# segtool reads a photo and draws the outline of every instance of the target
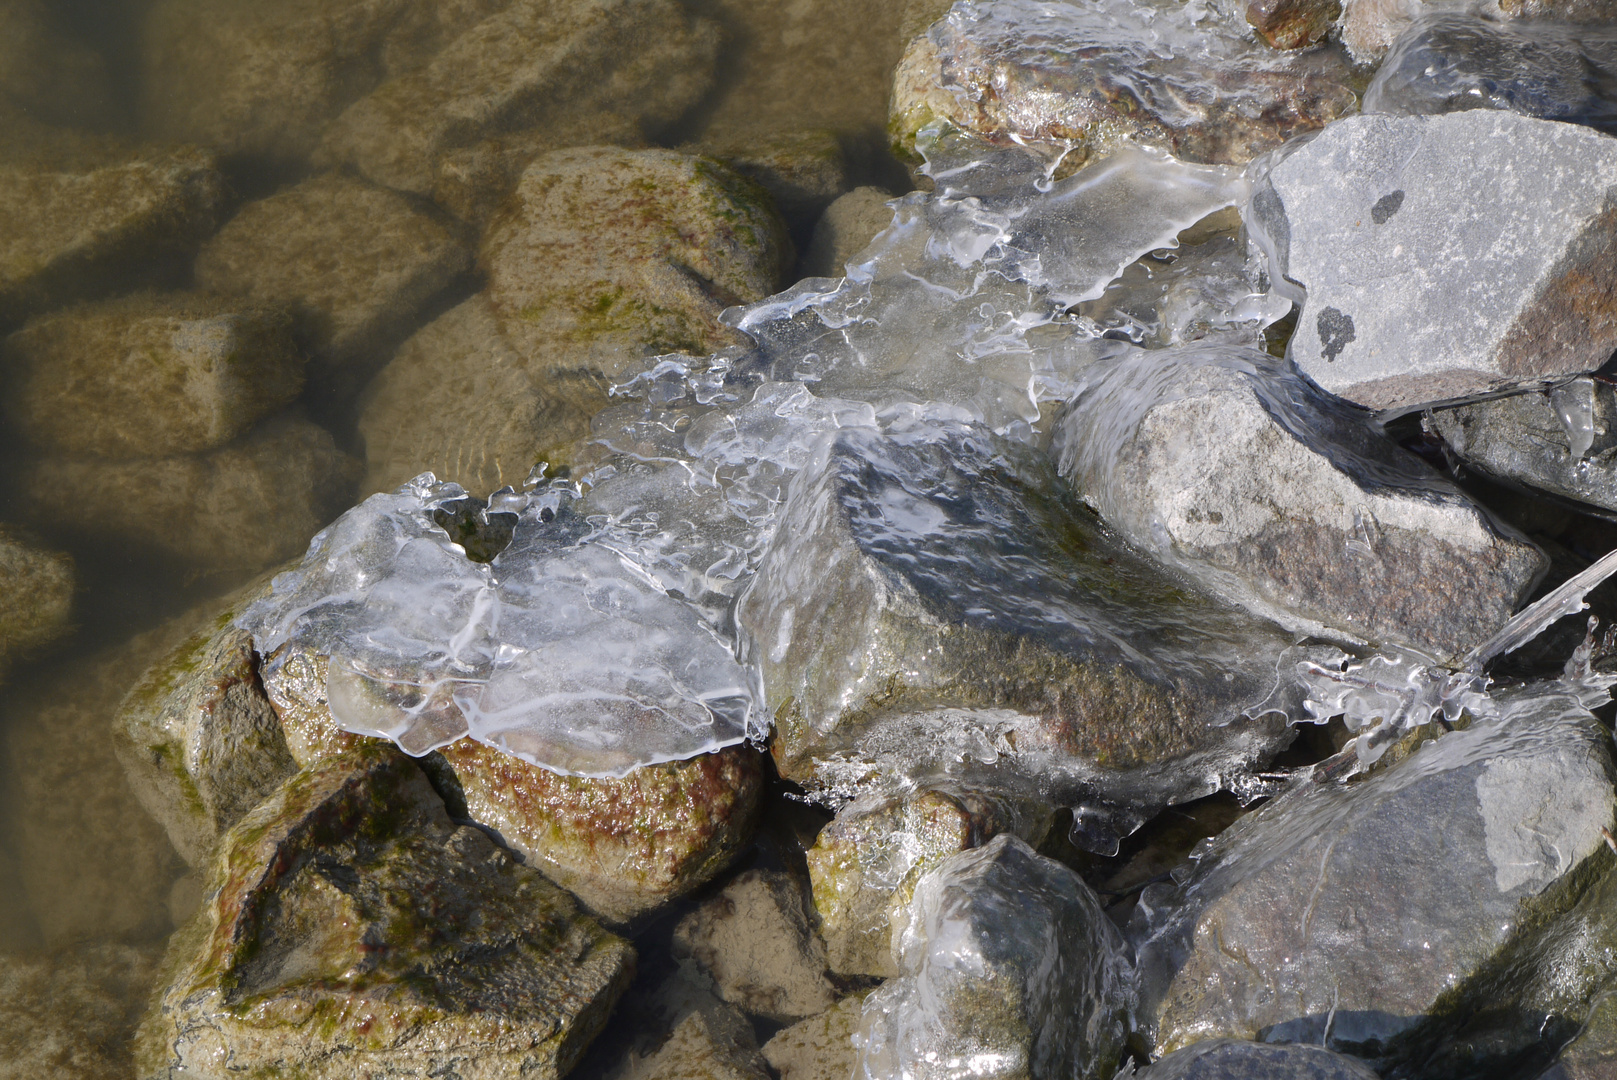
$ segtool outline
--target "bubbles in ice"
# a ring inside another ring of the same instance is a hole
[[[1592,447],[1595,434],[1595,386],[1594,379],[1584,376],[1552,388],[1549,393],[1550,402],[1566,434],[1571,455],[1575,461],[1583,459]]]

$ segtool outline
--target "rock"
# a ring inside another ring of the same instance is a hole
[[[802,276],[842,277],[845,265],[861,252],[878,233],[892,224],[894,213],[888,204],[892,197],[886,192],[876,187],[860,187],[841,196],[829,205],[819,219],[801,263]]]
[[[1369,1080],[1377,1074],[1362,1063],[1319,1046],[1301,1045],[1274,1045],[1230,1039],[1216,1039],[1197,1043],[1163,1057],[1146,1068],[1133,1074],[1134,1080]]]
[[[1002,835],[982,848],[953,856],[921,878],[904,922],[894,927],[905,972],[864,999],[858,1076],[872,1080],[973,1075],[1004,1077],[1112,1077],[1123,1052],[1133,991],[1122,939],[1093,893],[1071,869],[1039,855],[1014,836]],[[985,1063],[963,1068],[962,1061]]]
[[[559,128],[545,126],[485,139],[470,146],[447,150],[437,159],[431,197],[440,207],[481,233],[515,188],[529,165],[541,155],[565,147],[610,145],[639,150],[648,144],[638,125],[622,115],[592,116],[588,122]]]
[[[763,190],[714,161],[664,150],[628,151],[607,147],[556,151],[531,164],[509,204],[485,235],[480,259],[489,276],[488,298],[510,343],[561,404],[587,416],[607,405],[607,387],[639,371],[648,356],[677,351],[705,354],[739,340],[716,320],[723,307],[762,299],[777,288],[791,260],[790,240]]]
[[[250,635],[232,624],[240,609],[263,589],[261,585],[237,593],[177,647],[149,668],[124,698],[113,723],[116,750],[137,797],[151,816],[162,823],[173,845],[192,867],[204,867],[222,834],[297,771],[274,710],[262,686]]]
[[[684,1018],[658,1050],[646,1059],[635,1059],[625,1068],[612,1074],[612,1080],[767,1080],[769,1074],[755,1045],[738,1044],[716,1028],[705,1014],[693,1011]]]
[[[155,138],[199,142],[225,153],[282,164],[299,163],[315,149],[328,122],[383,80],[418,68],[458,35],[507,5],[509,0],[284,0],[271,4],[243,4],[233,0],[159,0],[148,10],[141,38],[143,127]]]
[[[4,526],[0,526],[0,677],[15,656],[36,648],[62,633],[67,628],[75,587],[74,563],[68,556],[41,547]]]
[[[99,542],[129,544],[181,560],[200,569],[254,571],[285,560],[303,550],[311,537],[350,501],[360,464],[339,450],[326,430],[291,413],[268,421],[237,442],[206,454],[116,461],[48,458],[27,465],[19,478],[40,527],[65,527],[57,506],[70,493],[75,513],[66,526]]]
[[[1343,0],[1343,13],[1339,23],[1341,41],[1358,62],[1367,63],[1381,60],[1392,45],[1428,12],[1438,14],[1442,9],[1440,4],[1423,4],[1421,0]],[[1555,22],[1597,25],[1610,22],[1617,12],[1610,0],[1496,0],[1490,4],[1478,5],[1478,11],[1494,18],[1520,18],[1541,19],[1544,23]],[[1442,78],[1442,71],[1433,71],[1434,75]]]
[[[1277,49],[1298,49],[1317,43],[1334,26],[1342,11],[1342,0],[1251,0],[1246,9],[1246,20],[1266,43]]]
[[[210,153],[184,147],[170,150],[148,150],[105,160],[53,161],[0,165],[0,274],[0,325],[15,322],[45,307],[107,291],[139,271],[163,266],[163,261],[186,256],[215,229],[226,197],[225,184]]]
[[[1287,354],[1319,387],[1372,409],[1401,411],[1594,371],[1617,349],[1617,308],[1605,283],[1617,270],[1617,219],[1607,205],[1617,178],[1617,140],[1576,126],[1493,111],[1470,111],[1430,117],[1357,116],[1341,120],[1273,167],[1252,198],[1254,223],[1274,261],[1271,273],[1280,287],[1307,294]],[[1525,186],[1511,161],[1534,160],[1533,183]]]
[[[5,0],[0,3],[0,94],[7,95],[27,112],[55,124],[95,127],[104,121],[110,94],[105,61],[96,51],[67,37],[52,25],[51,12],[44,0]]]
[[[1543,684],[1496,697],[1501,715],[1440,737],[1403,760],[1355,784],[1301,783],[1218,836],[1182,884],[1148,888],[1131,925],[1141,978],[1140,1029],[1162,1053],[1216,1036],[1318,1044],[1363,1057],[1382,1074],[1393,1067],[1420,1076],[1477,1075],[1565,1035],[1561,1022],[1509,1006],[1538,980],[1564,986],[1576,971],[1538,941],[1614,863],[1602,834],[1614,817],[1610,739],[1566,684]],[[1475,1020],[1476,1037],[1460,1038],[1454,1030]]]
[[[443,154],[537,126],[588,129],[599,115],[626,117],[633,126],[651,130],[674,121],[710,88],[718,29],[708,20],[694,20],[671,0],[517,0],[462,35],[418,72],[385,83],[345,111],[325,136],[320,160],[329,165],[348,163],[379,184],[424,195],[433,192],[438,163]]]
[[[408,330],[417,314],[470,266],[470,254],[453,228],[401,195],[341,174],[323,174],[243,208],[198,254],[194,271],[200,288],[291,309],[318,365],[363,373],[366,363],[381,357]]]
[[[1591,1007],[1588,1020],[1578,1035],[1561,1050],[1554,1064],[1540,1076],[1538,1080],[1608,1080],[1617,1073],[1617,993],[1607,991],[1599,997]]]
[[[670,971],[639,980],[620,1003],[607,1031],[598,1039],[590,1061],[580,1067],[580,1075],[601,1076],[609,1080],[681,1080],[711,1078],[715,1080],[762,1080],[769,1075],[748,1020],[734,1007],[714,996],[711,983],[688,959],[674,963]],[[670,963],[664,958],[655,958],[650,963]]]
[[[7,404],[11,425],[36,446],[66,454],[121,458],[188,453],[212,449],[231,441],[263,417],[293,400],[301,390],[303,362],[292,339],[290,318],[275,309],[233,306],[192,294],[150,295],[146,294],[72,308],[35,319],[5,341],[4,350],[16,373]]]
[[[1015,0],[992,0],[957,7],[910,44],[895,74],[889,131],[899,152],[912,154],[916,132],[939,119],[1000,145],[1034,143],[1051,149],[1072,147],[1063,167],[1073,167],[1130,142],[1159,147],[1188,162],[1242,163],[1353,110],[1356,101],[1346,60],[1330,52],[1277,53],[1249,39],[1245,23],[1211,14],[1194,23],[1181,4],[1151,0],[1084,0],[1055,9]]]
[[[772,542],[736,611],[745,655],[760,666],[766,701],[776,704],[774,754],[782,775],[817,790],[850,796],[893,781],[911,786],[945,778],[966,788],[1062,801],[1125,804],[1143,810],[1208,794],[1291,739],[1282,722],[1261,704],[1276,689],[1275,668],[1293,640],[1273,626],[1170,581],[1111,537],[1062,485],[1047,458],[973,428],[945,428],[917,442],[853,428],[837,434],[816,463],[795,479]]]
[[[421,770],[393,748],[376,748],[324,762],[299,774],[239,822],[224,838],[212,872],[209,901],[169,945],[163,989],[137,1035],[136,1062],[141,1077],[223,1077],[246,1070],[269,1075],[315,1071],[330,1077],[412,1074],[560,1077],[577,1061],[633,975],[633,947],[577,912],[571,899],[495,846],[481,830],[452,823]]]
[[[865,798],[846,805],[822,830],[806,856],[820,926],[832,970],[845,975],[896,976],[901,973],[891,940],[891,927],[909,903],[919,878],[954,854],[980,846],[1001,833],[1011,833],[1031,843],[1040,843],[1051,828],[1052,810],[1036,801],[1006,798],[980,792],[933,789],[896,799]]]
[[[0,956],[0,1058],[9,1077],[49,1077],[53,1080],[104,1080],[131,1075],[130,1043],[161,953],[157,947],[99,944],[44,956]]]
[[[735,171],[759,184],[768,193],[795,234],[805,235],[812,222],[837,198],[848,190],[848,161],[840,140],[834,131],[823,129],[794,130],[735,142],[716,141],[686,148],[695,153],[705,153],[721,161]]]
[[[1316,392],[1289,364],[1252,349],[1205,345],[1171,350],[1132,350],[1099,360],[1085,375],[1085,388],[1058,420],[1055,447],[1062,474],[1124,538],[1238,603],[1301,630],[1339,634],[1411,647],[1438,659],[1457,657],[1495,633],[1525,600],[1549,564],[1541,550],[1504,526],[1436,471],[1371,428],[1364,414]]]
[[[713,981],[720,997],[748,1014],[787,1024],[822,1012],[835,1002],[836,994],[827,974],[825,946],[810,924],[803,895],[789,873],[749,870],[732,881],[722,892],[682,919],[675,929],[673,943],[676,956],[690,956]]]
[[[581,778],[554,773],[466,738],[440,748],[442,766],[436,780],[464,804],[469,818],[493,830],[529,862],[603,918],[621,924],[707,882],[729,864],[749,840],[763,784],[760,756],[741,745],[688,760],[642,767],[621,778]],[[371,740],[339,730],[331,719],[326,697],[326,658],[292,648],[266,659],[264,686],[280,717],[293,758],[304,766]]]
[[[520,486],[539,462],[567,462],[573,445],[587,434],[589,415],[558,402],[544,379],[530,373],[530,364],[506,341],[485,295],[480,294],[455,307],[414,334],[378,374],[363,394],[358,425],[364,440],[368,468],[363,491],[390,491],[424,471],[458,483],[475,495],[484,496],[504,486]]]
[[[763,1046],[763,1055],[782,1080],[845,1080],[853,1074],[858,1062],[858,1052],[852,1040],[859,1027],[864,994],[851,994],[821,1014],[801,1021],[779,1032]]]

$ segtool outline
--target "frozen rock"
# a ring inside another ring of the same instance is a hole
[[[1245,13],[1247,21],[1267,44],[1278,49],[1296,49],[1317,43],[1334,26],[1342,12],[1342,0],[1250,0]]]
[[[920,877],[959,852],[979,847],[1001,833],[1010,833],[1037,845],[1051,829],[1051,808],[1034,800],[1023,800],[970,791],[932,789],[893,799],[868,797],[841,807],[835,819],[824,827],[806,856],[820,931],[826,944],[831,969],[841,974],[889,977],[901,974],[892,944],[891,927],[910,901]]]
[[[1613,863],[1603,835],[1614,816],[1610,738],[1593,720],[1573,686],[1549,683],[1498,697],[1499,716],[1442,736],[1402,761],[1352,785],[1303,782],[1214,839],[1181,883],[1148,888],[1132,924],[1142,988],[1141,1028],[1162,1053],[1214,1036],[1317,1043],[1417,1075],[1474,1075],[1559,1034],[1544,1017],[1492,1011],[1538,980],[1565,984],[1574,970],[1535,942]],[[1478,1037],[1442,1041],[1475,1017]]]
[[[445,153],[537,126],[590,128],[598,115],[626,117],[635,126],[653,130],[678,118],[710,88],[718,28],[707,19],[694,20],[672,0],[518,0],[456,39],[418,72],[385,83],[347,109],[325,135],[320,159],[331,165],[349,163],[375,182],[424,195],[432,193],[439,161]]]
[[[1133,1074],[1134,1080],[1369,1080],[1377,1074],[1361,1062],[1323,1047],[1299,1044],[1275,1045],[1240,1040],[1214,1039],[1197,1043],[1174,1052]]]
[[[1411,32],[1426,14],[1440,14],[1446,5],[1437,2],[1425,3],[1420,0],[1343,0],[1343,13],[1338,25],[1341,41],[1355,58],[1363,63],[1381,60],[1401,35]],[[1542,18],[1544,22],[1587,24],[1599,35],[1598,24],[1609,22],[1617,12],[1610,0],[1496,0],[1470,6],[1489,18]],[[1441,70],[1432,72],[1441,81]]]
[[[824,210],[815,226],[812,238],[803,256],[800,268],[804,277],[834,277],[843,275],[845,266],[867,247],[874,237],[893,222],[894,212],[889,203],[893,197],[878,187],[859,187],[839,197]]]
[[[1112,1077],[1124,1048],[1133,993],[1122,938],[1087,885],[1071,869],[1039,855],[1016,837],[1003,835],[980,849],[955,855],[920,879],[903,923],[895,927],[904,973],[864,999],[857,1078],[866,1080],[917,1078]]]
[[[67,628],[75,587],[74,563],[67,555],[46,549],[10,529],[0,526],[0,677],[15,656],[36,648],[62,633]]]
[[[1604,282],[1617,271],[1617,220],[1609,205],[1617,175],[1617,140],[1584,128],[1502,112],[1477,110],[1430,117],[1359,116],[1343,119],[1271,166],[1252,199],[1252,221],[1271,257],[1277,289],[1304,303],[1287,355],[1321,388],[1375,410],[1400,410],[1550,381],[1600,368],[1617,346],[1617,312]],[[1531,181],[1513,162],[1533,160]]]
[[[199,253],[194,267],[198,286],[221,294],[291,309],[317,362],[328,367],[361,370],[407,333],[418,313],[470,266],[471,256],[455,229],[402,195],[342,174],[323,174],[242,208]]]
[[[566,462],[573,444],[588,433],[588,414],[566,406],[567,396],[532,373],[530,363],[506,341],[485,295],[480,294],[455,307],[414,334],[377,375],[363,395],[358,426],[364,441],[368,467],[363,491],[391,491],[426,470],[458,484],[480,497],[506,486],[520,486],[539,462]]]
[[[1093,798],[1144,807],[1201,797],[1290,739],[1283,720],[1266,703],[1292,639],[1276,627],[1170,580],[1110,536],[1062,485],[1046,458],[977,429],[939,426],[902,438],[856,429],[838,434],[794,483],[772,544],[736,612],[747,658],[758,665],[777,728],[773,750],[782,775],[817,789],[846,790],[886,775],[914,783],[945,774],[972,788],[976,776],[999,792],[1025,784],[1054,800]]]
[[[763,1055],[782,1080],[849,1080],[858,1064],[858,1051],[853,1041],[860,1025],[864,994],[851,994],[821,1014],[801,1021],[779,1032],[763,1046]]]
[[[705,354],[738,340],[717,321],[720,311],[733,304],[756,301],[775,290],[790,264],[791,248],[782,223],[763,190],[714,161],[664,150],[628,151],[609,147],[557,151],[536,160],[528,169],[509,204],[484,237],[481,258],[490,280],[487,294],[507,338],[537,375],[566,387],[565,405],[584,413],[596,413],[608,403],[606,388],[639,372],[651,355],[679,351]]]
[[[836,995],[828,977],[825,947],[809,921],[804,895],[790,874],[749,869],[731,882],[724,890],[682,919],[674,931],[674,954],[691,958],[713,981],[719,996],[749,1014],[784,1023],[821,1013],[835,1002]]]
[[[303,361],[292,338],[290,317],[276,309],[230,305],[196,294],[141,295],[68,309],[35,319],[5,340],[4,351],[15,372],[7,403],[11,426],[35,445],[65,454],[111,458],[160,456],[209,450],[231,441],[263,417],[293,400],[302,389]]]
[[[1056,5],[1030,0],[963,0],[925,34],[911,42],[895,74],[889,130],[900,148],[908,151],[917,132],[938,119],[1002,145],[1012,142],[1042,144],[1074,161],[1102,157],[1125,141],[1161,148],[1188,162],[1241,163],[1351,111],[1356,103],[1346,59],[1329,51],[1278,53],[1251,39],[1247,25],[1210,9],[1157,0],[1084,0]]]
[[[1317,392],[1287,364],[1254,349],[1196,346],[1164,351],[1136,351],[1102,359],[1086,375],[1088,386],[1058,421],[1055,449],[1061,473],[1124,538],[1234,601],[1297,628],[1408,646],[1441,660],[1459,656],[1491,635],[1511,617],[1548,566],[1542,551],[1498,522],[1436,471],[1371,428],[1365,415]]]
[[[1588,1019],[1577,1036],[1560,1051],[1554,1064],[1540,1076],[1538,1080],[1608,1080],[1617,1070],[1617,992],[1607,991],[1598,998],[1590,1010]]]
[[[209,900],[170,944],[163,989],[137,1035],[136,1062],[140,1077],[225,1077],[247,1069],[268,1075],[312,1071],[344,1079],[393,1072],[556,1078],[567,1073],[594,1037],[633,974],[634,949],[578,912],[571,898],[502,851],[479,829],[453,824],[419,768],[390,747],[334,759],[299,774],[225,835],[211,873]]]
[[[53,24],[52,13],[45,0],[5,0],[0,3],[0,94],[7,95],[28,113],[55,124],[95,127],[104,122],[110,94],[105,61],[95,50],[66,36]]]
[[[45,955],[0,956],[0,1058],[8,1075],[19,1078],[49,1077],[53,1080],[102,1080],[131,1076],[130,1043],[156,971],[160,947],[97,944]]]
[[[24,162],[0,166],[0,325],[20,320],[30,313],[66,300],[107,291],[142,270],[162,269],[166,260],[187,257],[216,227],[226,196],[225,185],[209,152],[184,147],[167,150],[147,150],[111,157],[68,155],[68,161]]]
[[[848,190],[848,160],[836,132],[826,129],[791,130],[732,143],[721,140],[690,147],[691,152],[710,155],[764,188],[796,235],[803,236],[809,226],[833,200]]]
[[[142,126],[155,138],[199,142],[231,155],[288,164],[299,163],[315,149],[328,122],[383,80],[415,70],[461,33],[506,6],[509,0],[280,0],[271,4],[242,3],[237,0],[160,0],[147,11],[141,37]]]
[[[263,424],[238,441],[206,454],[120,460],[46,458],[24,467],[20,478],[40,527],[63,528],[59,500],[70,495],[73,508],[71,526],[82,535],[159,552],[208,570],[258,570],[293,556],[306,546],[310,537],[349,501],[360,471],[359,463],[338,449],[328,431],[294,415],[284,415]]]

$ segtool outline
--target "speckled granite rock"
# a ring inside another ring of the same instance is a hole
[[[558,775],[465,738],[440,749],[434,779],[463,803],[470,818],[492,829],[545,875],[579,897],[591,911],[612,922],[623,923],[710,880],[736,856],[749,840],[763,784],[762,763],[756,751],[742,745],[689,760],[642,767],[622,778],[590,779]],[[269,657],[263,672],[265,688],[280,716],[292,756],[305,765],[369,740],[335,728],[326,703],[325,658],[291,650]]]
[[[225,186],[211,154],[191,147],[107,156],[68,154],[68,161],[51,161],[0,165],[0,326],[53,304],[106,291],[140,269],[188,254],[216,227],[225,199]]]
[[[130,1044],[162,951],[157,947],[102,944],[45,955],[0,956],[0,1075],[19,1080],[48,1077],[52,1080],[111,1080],[132,1075]]]
[[[0,678],[13,657],[45,643],[66,629],[71,609],[75,584],[74,564],[68,556],[41,547],[10,529],[0,526]]]
[[[136,1037],[139,1076],[224,1078],[245,1071],[272,1076],[308,1072],[335,1078],[430,1072],[482,1078],[558,1078],[570,1069],[600,1028],[634,971],[633,948],[577,912],[573,900],[497,848],[479,829],[453,825],[419,767],[389,746],[333,759],[302,772],[238,823],[222,842],[207,903],[170,943],[161,993]]]
[[[708,20],[694,20],[672,0],[518,0],[455,40],[417,73],[387,82],[349,108],[326,133],[320,160],[329,164],[349,163],[373,180],[401,190],[431,194],[440,158],[448,152],[539,125],[588,129],[597,114],[626,117],[634,125],[653,129],[677,118],[709,89],[718,29]]]
[[[471,255],[451,226],[399,194],[342,174],[324,174],[242,208],[198,254],[195,271],[199,287],[292,310],[318,364],[358,368],[384,354],[409,328],[418,312],[469,267]]]
[[[23,468],[19,482],[37,506],[40,528],[62,525],[56,506],[65,491],[74,493],[74,528],[81,535],[157,551],[210,570],[258,570],[302,552],[313,534],[350,503],[361,465],[339,450],[328,432],[292,413],[265,422],[240,440],[207,454],[114,461],[81,458],[36,460]]]
[[[1165,1056],[1144,1069],[1133,1074],[1134,1080],[1370,1080],[1377,1074],[1361,1062],[1319,1046],[1303,1045],[1274,1045],[1240,1040],[1218,1039],[1198,1043]]]
[[[810,1017],[780,1031],[763,1046],[762,1051],[769,1064],[779,1075],[781,1080],[848,1080],[858,1063],[858,1052],[853,1043],[853,1036],[858,1031],[864,994],[854,994],[844,998],[831,1008],[816,1016]]]
[[[881,231],[892,223],[894,212],[887,204],[893,196],[876,187],[860,187],[841,196],[829,205],[816,223],[812,237],[799,265],[803,276],[841,277],[845,267]]]
[[[292,338],[290,318],[279,310],[232,305],[194,294],[140,295],[76,307],[37,318],[4,341],[4,355],[16,373],[6,403],[8,420],[32,444],[65,454],[120,458],[198,452],[227,443],[266,415],[294,399],[302,388],[302,361]]]
[[[93,127],[103,124],[111,97],[105,61],[95,50],[62,34],[54,24],[46,0],[0,0],[0,94],[7,95],[31,114],[52,123]]]

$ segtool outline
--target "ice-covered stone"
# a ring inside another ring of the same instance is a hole
[[[1277,49],[1298,49],[1317,43],[1334,26],[1342,12],[1342,0],[1251,0],[1245,11],[1246,20],[1266,43]]]
[[[762,1051],[771,1068],[784,1080],[848,1080],[853,1074],[858,1062],[858,1051],[853,1042],[861,1021],[864,994],[851,994],[826,1011],[782,1030],[764,1044]]]
[[[1607,280],[1617,272],[1617,139],[1580,127],[1503,112],[1476,110],[1429,117],[1355,116],[1338,122],[1270,165],[1251,201],[1251,219],[1271,257],[1277,290],[1304,303],[1287,355],[1319,387],[1373,409],[1400,411],[1594,371],[1617,349],[1617,312]],[[1524,159],[1535,162],[1530,176],[1515,165]]]
[[[1177,1050],[1133,1074],[1134,1080],[1370,1080],[1378,1074],[1361,1062],[1323,1047],[1303,1044],[1272,1044],[1230,1039],[1212,1039]]]
[[[1535,980],[1565,981],[1572,971],[1551,954],[1525,947],[1569,908],[1614,861],[1603,837],[1614,816],[1610,743],[1571,684],[1543,684],[1499,697],[1499,715],[1442,736],[1394,766],[1352,785],[1303,782],[1214,839],[1181,883],[1148,888],[1132,924],[1142,988],[1141,1028],[1163,1052],[1215,1036],[1320,1043],[1419,1075],[1471,1074],[1558,1034],[1540,1015],[1509,1024],[1509,1038],[1443,1041],[1443,1036]],[[1478,1030],[1507,1028],[1494,1014]]]
[[[1087,385],[1058,421],[1054,451],[1062,474],[1125,539],[1233,601],[1299,629],[1412,647],[1438,659],[1456,658],[1494,633],[1509,619],[1548,566],[1543,552],[1495,519],[1436,471],[1371,428],[1366,415],[1318,392],[1285,363],[1257,350],[1205,345],[1160,351],[1133,351],[1100,360],[1085,375]]]
[[[1425,16],[1440,16],[1446,11],[1467,9],[1492,19],[1524,18],[1539,21],[1539,25],[1564,24],[1582,24],[1597,37],[1601,34],[1599,24],[1608,23],[1617,12],[1610,0],[1496,0],[1464,5],[1449,5],[1436,0],[1343,0],[1343,12],[1338,24],[1341,41],[1360,63],[1380,61],[1401,35],[1416,33]],[[1439,70],[1432,73],[1440,82],[1444,74]]]
[[[1123,1049],[1134,992],[1122,939],[1088,886],[1069,868],[1039,855],[1016,837],[1003,835],[980,849],[957,854],[921,878],[902,924],[895,928],[904,973],[864,999],[859,1059],[854,1075],[861,1080],[916,1078],[1112,1077]]]
[[[1239,164],[1352,110],[1356,103],[1346,58],[1329,50],[1282,54],[1253,39],[1245,23],[1209,5],[1188,5],[1158,0],[1080,0],[1057,4],[1028,0],[960,0],[941,21],[911,43],[895,74],[889,130],[902,149],[909,149],[917,131],[939,119],[998,143],[1033,142],[1078,159],[1103,156],[1125,141],[1159,147],[1186,161]]]
[[[69,556],[43,547],[13,530],[0,525],[0,678],[15,657],[43,645],[67,629],[75,586],[74,564]]]
[[[3,349],[15,375],[8,394],[7,415],[14,429],[35,445],[65,454],[111,458],[160,456],[209,450],[231,441],[263,417],[294,399],[303,387],[303,361],[294,343],[289,315],[273,308],[234,305],[196,294],[141,294],[79,307],[36,318],[5,340]]]

